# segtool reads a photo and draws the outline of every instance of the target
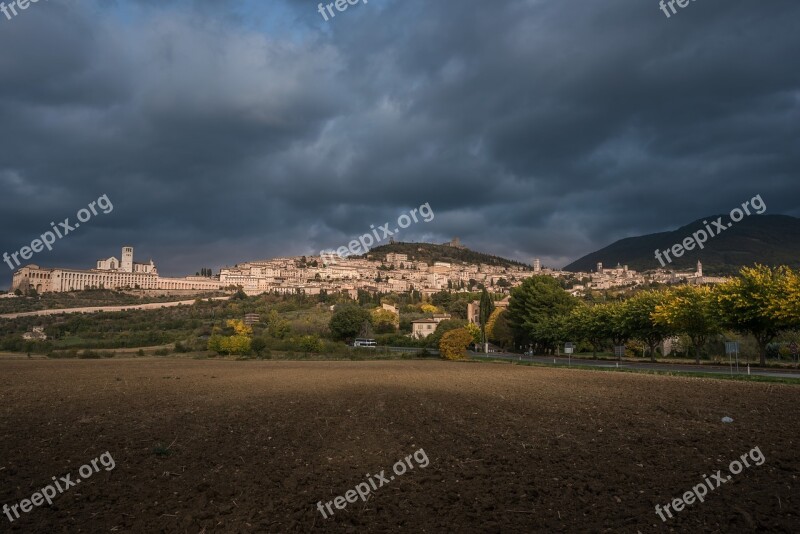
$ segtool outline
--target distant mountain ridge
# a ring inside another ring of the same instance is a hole
[[[696,248],[666,264],[667,268],[682,270],[694,269],[698,260],[702,261],[704,274],[713,275],[731,275],[737,273],[741,267],[759,263],[767,265],[788,265],[794,268],[800,268],[800,218],[783,215],[751,215],[732,225],[719,234],[709,238],[701,250]],[[703,220],[710,224],[721,216],[724,222],[729,220],[726,214],[709,216],[672,231],[622,239],[604,248],[586,255],[563,268],[568,272],[589,272],[595,270],[597,262],[602,262],[605,267],[615,267],[618,263],[638,271],[651,270],[662,267],[654,254],[656,249],[663,251],[681,243],[695,232],[704,228]]]

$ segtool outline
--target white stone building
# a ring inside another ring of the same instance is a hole
[[[122,252],[122,261],[118,260],[114,257],[96,261],[97,268],[88,270],[60,268],[45,268],[32,264],[23,267],[14,273],[11,287],[12,291],[18,289],[22,291],[35,290],[40,293],[75,291],[89,289],[124,289],[183,290],[219,290],[224,286],[219,280],[195,277],[187,278],[166,278],[160,277],[152,260],[145,264],[133,262],[133,247],[123,247]]]

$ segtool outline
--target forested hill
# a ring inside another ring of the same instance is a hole
[[[784,215],[753,215],[733,224],[718,235],[708,239],[702,250],[695,248],[669,264],[670,268],[681,270],[694,268],[698,260],[702,262],[705,275],[729,275],[737,273],[742,266],[750,266],[757,263],[773,266],[786,264],[795,268],[800,267],[800,219]],[[715,215],[697,221],[672,231],[622,239],[604,248],[585,256],[566,266],[563,270],[589,272],[595,270],[597,262],[601,262],[607,267],[615,267],[618,263],[639,271],[651,270],[661,266],[654,256],[655,249],[664,250],[670,248],[704,227],[703,221],[714,221],[719,216]],[[723,215],[723,221],[729,221],[727,215]]]
[[[503,267],[523,267],[530,268],[530,266],[520,262],[478,252],[463,248],[459,248],[450,246],[425,243],[414,243],[396,242],[376,247],[370,250],[369,255],[375,258],[381,258],[390,253],[404,254],[408,255],[409,260],[425,262],[431,264],[436,261],[466,264],[484,264]]]

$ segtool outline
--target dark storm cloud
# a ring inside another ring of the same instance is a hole
[[[434,208],[436,220],[407,229],[400,239],[444,241],[457,234],[471,248],[527,260],[535,256],[556,267],[622,237],[674,228],[707,214],[724,211],[759,193],[772,213],[800,214],[796,184],[800,143],[800,74],[795,67],[800,45],[795,26],[800,6],[789,0],[760,3],[699,0],[667,20],[654,0],[563,1],[371,0],[324,23],[313,2],[103,1],[80,3],[49,0],[8,21],[0,17],[0,184],[3,200],[1,250],[12,252],[105,192],[114,202],[115,212],[95,220],[32,262],[86,266],[96,258],[118,254],[120,244],[134,244],[140,261],[153,256],[163,272],[177,274],[253,258],[308,253],[335,246],[426,201]]]

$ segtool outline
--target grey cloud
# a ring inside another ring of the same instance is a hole
[[[793,66],[800,50],[800,37],[794,29],[800,6],[788,0],[763,3],[699,1],[667,20],[654,1],[502,0],[490,3],[476,0],[374,0],[324,23],[312,2],[290,1],[230,3],[205,1],[63,2],[51,0],[10,21],[0,20],[0,184],[3,199],[1,249],[15,251],[55,218],[68,216],[105,192],[113,199],[116,210],[34,260],[43,264],[87,265],[129,243],[171,275],[258,257],[308,253],[332,247],[427,201],[435,208],[436,221],[407,229],[401,238],[443,241],[457,234],[471,248],[524,260],[539,257],[557,266],[622,237],[670,229],[706,214],[725,211],[760,192],[773,213],[800,215],[795,177],[799,164],[800,73]]]

